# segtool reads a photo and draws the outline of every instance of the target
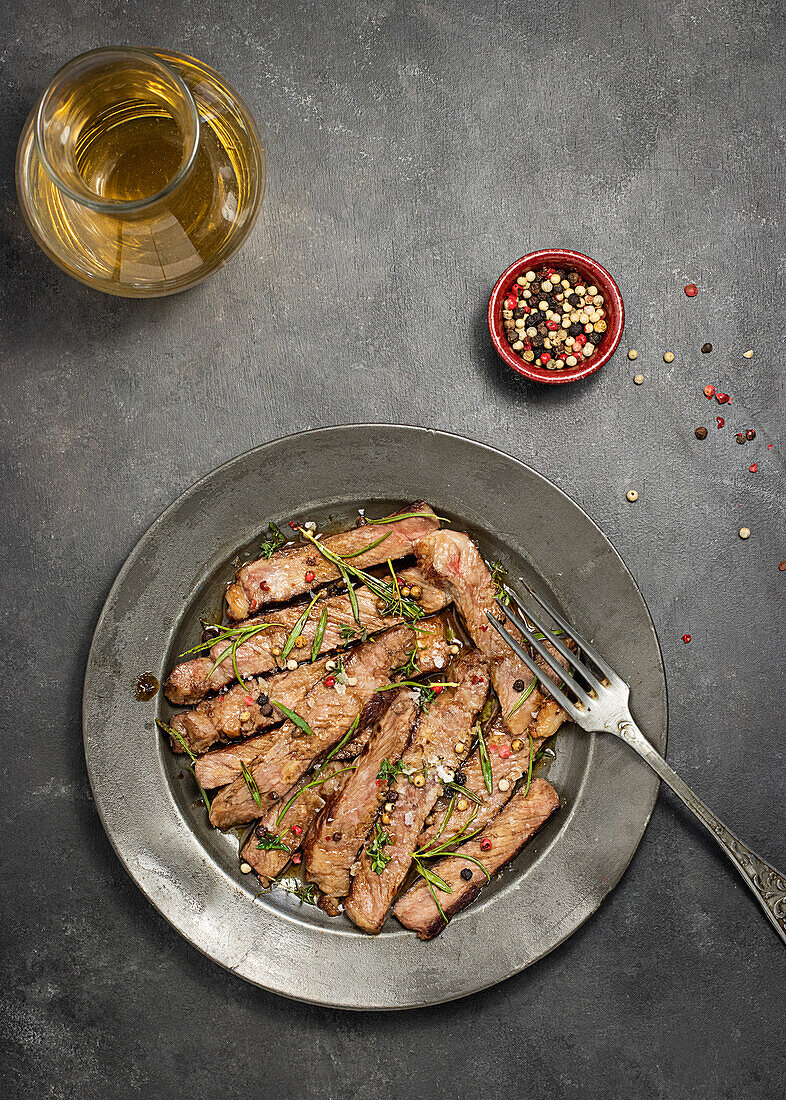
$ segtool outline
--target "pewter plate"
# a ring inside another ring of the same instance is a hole
[[[400,1009],[440,1003],[481,990],[524,969],[561,943],[593,913],[624,872],[642,837],[657,795],[658,780],[625,745],[610,737],[586,735],[570,725],[560,732],[549,777],[561,794],[564,806],[492,885],[436,939],[424,944],[390,918],[378,938],[359,933],[344,916],[333,919],[278,889],[256,898],[256,878],[240,874],[235,836],[210,829],[191,775],[156,732],[154,717],[172,713],[161,694],[148,704],[135,700],[133,684],[147,670],[162,680],[178,654],[198,638],[200,618],[220,614],[224,585],[272,519],[282,525],[292,516],[324,523],[352,523],[360,506],[384,512],[421,497],[476,538],[486,558],[501,558],[513,578],[522,575],[552,598],[630,684],[634,717],[659,750],[666,751],[667,691],[658,640],[643,597],[615,549],[580,507],[533,469],[496,450],[459,436],[419,428],[361,424],[304,432],[263,445],[221,466],[191,487],[152,525],[128,558],[110,593],[94,634],[84,686],[84,745],[92,789],[106,832],[130,876],[172,926],[214,961],[260,987],[303,1001],[353,1010]]]

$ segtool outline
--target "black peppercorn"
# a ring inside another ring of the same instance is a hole
[[[544,337],[537,333],[534,337],[529,338],[533,348],[539,348],[543,347],[544,341]]]
[[[332,834],[332,840],[337,843],[341,841],[343,834],[340,832],[336,832]]]
[[[748,429],[745,433],[746,439],[750,441],[754,440],[756,437],[756,433],[754,429]]]
[[[399,796],[398,792],[394,790],[389,790],[386,795],[387,800],[394,802],[398,800]]]
[[[579,322],[575,322],[570,325],[569,330],[568,330],[573,337],[580,335],[583,331],[583,326]]]
[[[260,693],[257,698],[257,703],[261,706],[265,706],[269,701],[269,697],[264,693]]]
[[[526,315],[525,307],[519,306],[514,309],[513,314],[514,318],[520,318]]]
[[[707,342],[701,348],[701,352],[705,354],[712,352],[713,347],[711,343]]]
[[[261,840],[268,836],[268,831],[266,827],[261,823],[256,826],[254,831],[257,838]]]
[[[519,338],[519,334],[517,330],[513,329],[511,330],[507,330],[505,334],[508,343],[512,344],[516,342]]]
[[[702,440],[707,438],[708,432],[707,427],[700,426],[695,429],[695,434],[696,438]]]
[[[467,781],[467,777],[466,774],[460,771],[457,771],[454,776],[454,782],[459,785],[465,785]]]
[[[568,303],[574,307],[579,307],[581,304],[581,299],[578,295],[574,294],[570,294],[568,297]]]
[[[460,871],[461,877],[465,881],[470,881],[472,878],[472,870],[468,868],[465,868]]]
[[[575,272],[570,272],[567,276],[567,280],[570,284],[573,287],[577,286],[581,280],[579,275]]]
[[[549,330],[546,323],[542,321],[537,327],[538,333],[545,338],[548,336]]]
[[[204,628],[201,638],[202,642],[207,642],[216,639],[220,634],[220,628],[214,625],[209,625]]]
[[[524,679],[517,679],[513,684],[513,689],[518,692],[523,692],[526,686]]]
[[[269,795],[268,796],[269,800],[274,801],[278,800],[279,796],[278,792],[272,791],[267,794]]]
[[[265,703],[267,704],[262,705],[260,709],[261,714],[265,717],[270,717],[273,712],[273,708],[269,703]]]
[[[736,443],[743,445],[746,441],[746,434],[741,432],[736,434]]]
[[[533,326],[537,327],[538,324],[545,320],[545,315],[538,310],[533,310],[528,319],[528,327]]]

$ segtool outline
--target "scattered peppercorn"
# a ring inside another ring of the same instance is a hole
[[[723,428],[725,424],[725,419],[720,416],[716,416],[717,427],[719,430]]]
[[[715,396],[716,401],[720,404],[731,403],[731,399],[729,395],[725,393],[716,393]]]
[[[692,283],[685,286],[684,289],[685,294],[689,297],[693,297],[697,295],[698,291],[698,287]]]
[[[738,432],[735,437],[737,444],[744,445],[746,441],[745,433]]]
[[[695,429],[695,435],[697,439],[702,440],[706,439],[708,434],[707,428],[703,426],[700,426]]]
[[[703,392],[708,399],[711,399],[715,395],[716,391],[714,386],[710,384],[705,385]]]
[[[291,856],[293,864],[299,865],[301,863],[302,857],[300,853],[296,853]]]
[[[691,635],[689,634],[684,634],[682,637],[683,643],[688,644],[691,640]]]
[[[705,354],[711,353],[713,349],[713,345],[708,342],[701,346],[701,352]]]
[[[747,440],[750,441],[754,440],[756,438],[756,434],[755,430],[751,428],[746,430],[745,435]]]
[[[260,713],[265,717],[270,717],[273,712],[273,707],[269,702],[260,706]]]
[[[636,360],[638,357],[638,351],[635,349],[630,349],[627,354],[630,360]]]
[[[424,786],[426,781],[424,776],[422,774],[414,775],[413,781],[413,785],[419,788]]]
[[[305,580],[308,584],[315,579],[315,574],[313,570],[308,570],[305,574]]]
[[[634,384],[641,385],[644,381],[644,374],[639,373],[634,376]]]
[[[326,679],[324,681],[325,686],[329,687],[333,687],[336,681],[334,676],[331,674],[324,678]]]
[[[342,832],[334,832],[332,835],[332,840],[336,843],[340,842],[343,836]]]
[[[739,531],[739,537],[744,540],[749,539],[751,532],[747,527],[742,527]]]
[[[220,627],[213,625],[207,625],[203,631],[201,637],[202,642],[212,641],[220,635]]]
[[[753,357],[754,353],[753,349],[750,349],[742,354],[747,359],[749,359]]]
[[[669,351],[664,354],[663,358],[666,363],[672,363],[675,357],[673,353]]]
[[[490,838],[483,838],[480,842],[480,848],[484,851],[490,850],[492,846],[492,842]]]
[[[626,494],[627,501],[634,502],[638,499],[638,493],[635,489],[630,489]]]
[[[461,877],[464,881],[471,881],[473,873],[471,869],[467,868],[463,868],[460,873]]]
[[[454,776],[454,782],[459,785],[465,785],[467,781],[467,777],[466,774],[460,771],[457,771]]]
[[[516,679],[513,684],[513,689],[517,692],[522,692],[525,690],[526,684],[523,679]]]
[[[512,749],[517,752],[521,750],[524,746],[524,742],[520,739],[516,739],[512,741],[511,746]]]
[[[755,462],[749,466],[749,472],[757,472],[758,470],[758,466]]]
[[[778,565],[778,569],[781,571],[786,571],[786,561],[780,561]]]
[[[303,831],[302,826],[296,824],[292,826],[292,833],[296,836],[300,836]]]

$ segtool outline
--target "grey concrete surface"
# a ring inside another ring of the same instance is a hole
[[[584,506],[615,543],[642,587],[658,627],[669,679],[671,762],[753,847],[784,869],[783,626],[786,544],[783,508],[783,270],[782,17],[777,4],[757,0],[444,3],[188,3],[4,2],[2,149],[2,548],[4,657],[2,1079],[6,1097],[408,1097],[489,1095],[535,1097],[772,1097],[783,1094],[785,952],[722,857],[668,794],[662,794],[641,847],[618,889],[585,928],[537,967],[465,1002],[403,1015],[352,1016],[297,1005],[247,986],[202,958],[157,915],[120,869],[93,809],[81,748],[79,692],[92,629],[113,577],[144,528],[191,481],[246,447],[307,426],[379,420],[443,427],[505,448],[551,478]],[[255,111],[269,152],[269,186],[260,224],[242,254],[211,282],[183,296],[148,303],[111,299],[86,290],[50,264],[25,232],[12,189],[13,150],[26,113],[54,68],[84,48],[115,43],[166,45],[206,59],[236,84]],[[553,391],[512,377],[491,349],[484,324],[485,299],[500,270],[525,250],[558,243],[591,253],[617,276],[629,313],[622,345],[640,350],[635,369],[622,353],[589,382]],[[731,408],[710,407],[701,390],[708,380],[734,395]],[[733,431],[754,425],[756,443],[737,447]],[[694,440],[695,425],[710,426],[706,442]],[[692,301],[681,290],[691,280],[701,288]]]

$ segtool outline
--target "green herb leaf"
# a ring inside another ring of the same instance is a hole
[[[416,859],[416,864],[418,872],[421,876],[444,892],[453,893],[452,889],[447,882],[427,866]]]
[[[284,879],[273,879],[271,885],[279,886],[283,890],[296,896],[302,905],[304,903],[317,906],[319,898],[319,890],[316,884],[306,884],[297,879],[291,878]]]
[[[506,591],[504,586],[508,571],[499,561],[492,561],[487,563],[491,578],[495,586],[495,596],[507,605],[510,605],[510,599]]]
[[[276,827],[278,827],[288,810],[294,802],[304,791],[317,786],[338,775],[350,770],[354,770],[358,765],[349,765],[349,766],[339,769],[329,774],[313,780],[299,788],[284,806],[280,812],[276,820]]]
[[[444,912],[436,894],[434,887],[430,882],[427,882],[428,888],[434,902],[442,918],[446,925],[449,923],[448,918]]]
[[[269,831],[260,839],[260,843],[256,845],[257,849],[269,851],[278,851],[291,852],[291,848],[284,843],[280,836]]]
[[[379,519],[366,521],[371,525],[378,525],[391,524],[403,520],[411,518],[432,518],[447,523],[451,522],[448,518],[436,516],[433,512],[411,512],[409,513],[398,513]]]
[[[257,784],[253,776],[244,761],[241,758],[241,771],[249,791],[257,805],[261,807],[262,801],[260,792]]]
[[[533,676],[532,680],[522,693],[520,697],[506,716],[506,722],[510,720],[510,719],[530,696],[534,690],[537,684],[537,677]]]
[[[455,792],[475,803],[479,805],[483,805],[483,800],[463,785],[452,782],[447,784],[446,788]]]
[[[398,774],[406,774],[406,768],[401,760],[396,761],[392,766],[386,757],[381,763],[380,768],[377,775],[377,779],[387,780],[390,785]]]
[[[192,751],[183,737],[175,728],[168,725],[156,717],[155,723],[164,733],[173,738],[182,746],[183,750],[189,757],[192,762],[196,762],[197,757]]]
[[[319,595],[315,595],[309,603],[294,625],[284,645],[281,655],[281,661],[285,661],[294,646],[297,639],[300,635],[309,617],[312,608],[319,598]]]
[[[339,556],[345,561],[354,558],[366,553],[380,544],[390,537],[391,533],[390,531],[369,544],[349,554]]]
[[[390,837],[388,833],[382,830],[378,821],[375,825],[375,832],[373,838],[367,846],[366,851],[371,863],[371,871],[379,875],[382,874],[385,868],[392,858],[391,854],[384,853],[384,847],[390,844]]]
[[[319,654],[326,627],[328,615],[327,607],[323,606],[317,626],[312,645],[311,656],[312,662],[316,660]]]
[[[493,789],[493,773],[488,751],[483,730],[479,725],[477,728],[478,746],[478,754],[485,786],[488,792],[491,793]]]
[[[526,797],[531,785],[534,761],[533,755],[534,745],[532,734],[528,733],[530,746],[528,770],[526,784],[523,791],[523,797]]]
[[[347,642],[356,640],[360,642],[365,642],[368,637],[368,630],[364,627],[355,627],[347,624],[343,624],[339,626],[339,631],[344,641]]]
[[[360,722],[361,712],[359,712],[345,735],[329,752],[319,770],[321,772],[325,767],[354,736],[358,728]]]
[[[261,545],[259,551],[259,556],[265,559],[269,559],[279,548],[285,544],[287,540],[281,531],[275,523],[270,522],[268,527],[267,538]]]
[[[275,707],[285,715],[288,719],[305,733],[310,736],[314,736],[314,732],[304,718],[303,718],[280,702],[269,696],[269,703]]]

